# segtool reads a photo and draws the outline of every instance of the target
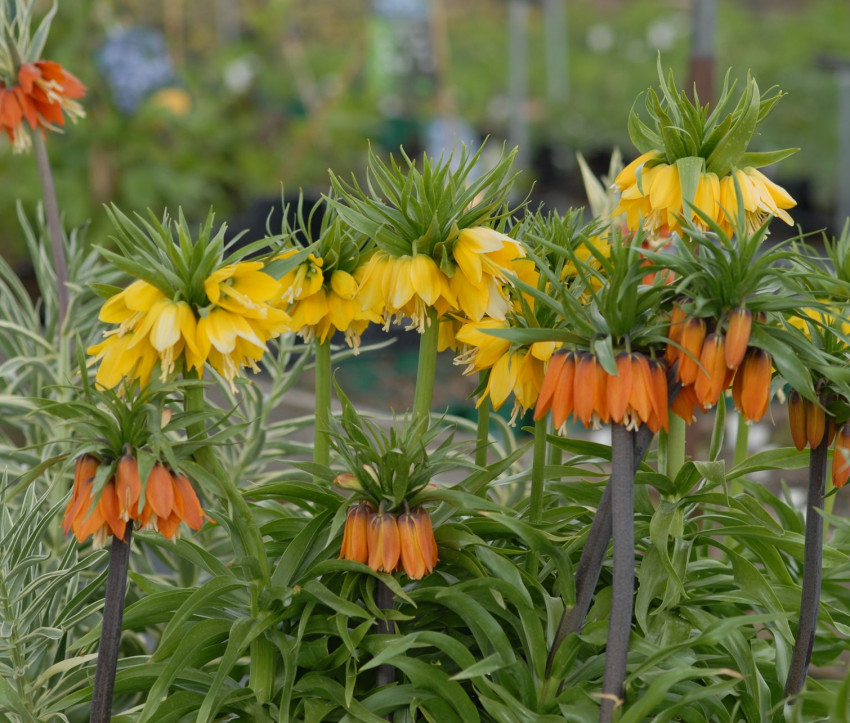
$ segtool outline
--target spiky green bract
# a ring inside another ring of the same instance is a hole
[[[767,152],[746,152],[758,125],[767,115],[783,94],[773,87],[764,94],[760,93],[757,82],[748,75],[744,89],[733,109],[732,104],[737,81],[730,83],[730,71],[726,74],[721,93],[714,109],[709,114],[709,105],[702,106],[695,91],[693,103],[684,91],[677,91],[672,70],[665,76],[658,56],[659,95],[652,87],[646,92],[645,103],[651,124],[643,122],[633,107],[628,122],[630,138],[638,150],[645,153],[655,150],[661,152],[657,158],[647,161],[647,167],[663,162],[674,165],[678,159],[699,158],[704,160],[703,171],[725,176],[734,168],[767,166],[789,156],[800,149],[792,148]]]
[[[658,311],[670,294],[662,273],[656,273],[651,283],[646,283],[647,275],[664,269],[645,265],[640,235],[624,240],[614,230],[600,248],[597,223],[581,227],[573,214],[563,217],[554,212],[545,216],[538,213],[525,229],[524,237],[530,258],[534,261],[540,273],[538,289],[518,280],[516,287],[535,301],[535,305],[545,305],[554,312],[551,328],[492,330],[487,332],[516,342],[561,341],[565,347],[592,351],[607,373],[616,375],[615,352],[660,349],[665,340],[664,327]],[[564,274],[567,263],[575,273]]]
[[[34,32],[32,31],[34,2],[30,0],[0,0],[0,80],[6,81],[7,87],[17,84],[17,73],[21,64],[36,61],[41,59],[51,24],[57,10],[57,3],[54,1]]]
[[[226,223],[215,227],[215,216],[212,209],[194,235],[181,209],[175,220],[166,209],[159,219],[150,209],[145,217],[135,213],[135,221],[114,205],[106,207],[106,211],[115,228],[115,233],[111,238],[117,248],[117,252],[102,248],[99,253],[117,268],[135,278],[145,280],[175,302],[181,300],[200,308],[209,304],[203,282],[215,271],[223,266],[236,263],[257,252],[265,251],[281,236],[273,236],[234,248],[242,234],[236,236],[225,245]],[[276,275],[281,275],[299,263],[307,252],[277,264],[274,270]],[[105,299],[122,290],[117,287],[101,287],[97,290]]]
[[[471,460],[471,445],[464,447],[454,443],[454,433],[442,424],[429,425],[428,417],[417,416],[394,419],[389,428],[384,428],[360,414],[337,385],[336,390],[343,410],[336,429],[332,425],[331,442],[339,456],[345,471],[355,476],[361,490],[355,494],[374,503],[378,507],[383,501],[388,511],[398,510],[405,501],[411,506],[420,505],[430,497],[427,487],[437,475],[453,470],[476,468]]]
[[[517,174],[511,172],[516,150],[503,155],[493,167],[475,178],[473,172],[480,162],[483,146],[474,153],[464,145],[459,155],[440,156],[437,160],[424,154],[420,166],[401,149],[399,158],[392,156],[386,163],[370,147],[364,189],[354,176],[349,183],[330,172],[332,188],[338,197],[330,199],[330,205],[337,209],[343,221],[361,233],[373,239],[379,249],[394,257],[418,254],[429,255],[446,275],[451,276],[455,269],[452,253],[452,245],[460,230],[481,226],[493,227],[512,213],[505,205]]]

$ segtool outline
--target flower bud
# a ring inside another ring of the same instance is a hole
[[[770,384],[772,373],[771,359],[768,353],[758,348],[751,348],[738,369],[733,384],[733,399],[737,408],[744,416],[746,420],[751,422],[760,420],[767,411],[770,397]]]
[[[709,408],[715,405],[723,391],[727,372],[726,356],[725,351],[727,342],[722,335],[713,333],[706,336],[700,357],[700,365],[694,385],[694,392],[703,407]]]
[[[345,472],[347,473],[341,473],[336,476],[333,481],[334,484],[344,489],[355,491],[362,491],[362,486],[355,474]]]
[[[682,350],[679,357],[679,365],[678,376],[683,385],[695,383],[699,371],[698,360],[701,355],[703,345],[706,335],[706,324],[703,319],[691,317],[684,322],[681,339]]]

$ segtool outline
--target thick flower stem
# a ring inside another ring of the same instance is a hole
[[[33,145],[41,183],[48,234],[50,241],[57,286],[57,330],[61,330],[68,308],[69,300],[67,283],[68,275],[64,244],[54,183],[45,142],[40,131],[36,130],[32,135]]]
[[[314,442],[314,462],[326,466],[330,463],[329,430],[330,426],[331,382],[331,355],[330,338],[321,343],[317,338],[315,345],[315,419]]]
[[[575,573],[576,602],[572,608],[565,609],[561,619],[547,659],[545,676],[549,678],[556,653],[567,636],[572,633],[579,633],[583,627],[606,555],[612,532],[612,492],[610,482],[604,490],[588,533]],[[654,438],[654,434],[645,426],[641,426],[634,436],[634,470],[637,471]]]
[[[810,451],[808,499],[807,503],[802,591],[799,621],[795,643],[784,691],[786,697],[795,696],[802,690],[810,663],[817,623],[821,586],[823,541],[823,518],[819,511],[823,511],[828,450],[828,438],[825,434],[822,443]]]
[[[546,418],[535,421],[534,440],[529,501],[529,521],[534,527],[542,521],[543,513],[544,481],[547,445],[546,437],[547,425]],[[533,576],[537,576],[538,564],[538,555],[534,552],[529,552],[527,560],[527,570]]]
[[[427,310],[427,317],[425,329],[420,338],[420,343],[415,393],[413,407],[413,422],[429,419],[434,390],[436,371],[437,352],[439,336],[439,321],[437,311],[430,306]]]
[[[621,425],[614,424],[612,428],[612,472],[610,481],[612,505],[613,569],[612,601],[607,642],[599,723],[610,723],[613,719],[615,710],[624,697],[624,689],[634,597],[635,574],[634,515],[634,434]]]
[[[106,723],[111,720],[112,702],[120,645],[133,525],[132,521],[127,524],[123,540],[113,536],[110,554],[105,596],[102,627],[98,651],[90,721],[94,723]]]
[[[488,399],[482,401],[478,407],[477,412],[478,416],[477,420],[476,441],[475,464],[479,467],[486,467],[487,463],[489,440],[490,416],[490,403]],[[484,372],[479,372],[479,384],[483,381]]]
[[[376,601],[380,610],[392,610],[394,607],[394,595],[391,589],[381,581],[377,581]],[[391,684],[395,678],[395,668],[388,664],[380,664],[376,671],[376,686],[381,687]],[[377,630],[378,634],[393,634],[393,626],[391,621],[387,619],[380,619],[377,624]]]

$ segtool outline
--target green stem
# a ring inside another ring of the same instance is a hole
[[[543,512],[544,483],[547,442],[546,438],[547,422],[545,418],[535,421],[534,442],[531,475],[531,484],[529,498],[529,520],[532,525],[539,525],[542,520]],[[527,571],[536,578],[539,560],[536,552],[530,551],[527,560]]]
[[[742,463],[747,459],[748,453],[749,432],[750,427],[742,413],[739,412],[734,452],[734,465],[736,466]]]
[[[439,323],[437,311],[432,307],[427,308],[427,319],[425,329],[420,338],[420,345],[417,372],[416,386],[413,407],[413,422],[429,419],[434,390],[436,371],[437,351],[439,335]]]
[[[542,522],[543,512],[544,480],[547,444],[547,420],[543,418],[535,422],[534,441],[531,477],[530,502],[530,521],[534,526]]]
[[[48,235],[50,240],[57,287],[57,331],[61,334],[62,326],[67,313],[69,301],[67,282],[68,275],[64,244],[54,183],[45,142],[39,129],[32,133],[33,144],[42,190]]]
[[[133,524],[131,520],[126,527],[123,540],[114,535],[111,545],[100,641],[98,651],[90,719],[91,723],[106,723],[111,720],[111,713],[121,635]]]
[[[315,346],[316,361],[315,366],[315,420],[314,443],[314,462],[325,466],[329,466],[330,458],[329,433],[330,429],[331,381],[331,353],[330,338],[321,343],[316,339]]]
[[[269,576],[268,561],[260,532],[256,522],[236,483],[226,471],[210,446],[202,445],[196,451],[194,455],[196,461],[215,478],[230,506],[235,536],[233,540],[236,549],[237,557],[247,561],[252,559],[256,560],[260,579],[265,583]],[[204,392],[202,386],[191,386],[185,390],[184,406],[187,412],[201,412],[204,408]],[[187,432],[192,441],[203,442],[208,437],[205,422],[201,420],[187,425]]]
[[[489,440],[490,418],[490,400],[488,398],[481,401],[477,409],[478,418],[477,423],[475,462],[476,466],[481,467],[486,467],[487,463]],[[484,372],[479,372],[479,384],[483,381]]]
[[[666,468],[665,473],[670,479],[675,479],[685,462],[686,454],[686,425],[684,420],[675,414],[669,415],[669,430],[667,434],[666,455]]]

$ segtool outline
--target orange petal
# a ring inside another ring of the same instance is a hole
[[[730,312],[726,338],[725,361],[728,368],[735,369],[741,364],[746,353],[751,333],[753,318],[752,312],[743,307]]]
[[[796,390],[791,390],[788,395],[788,402],[787,402],[789,426],[793,442],[796,448],[801,451],[805,448],[808,442],[808,438],[806,416],[808,403],[801,396]]]
[[[701,368],[698,368],[697,377],[694,383],[694,388],[697,398],[704,407],[709,408],[716,404],[724,388],[727,371],[724,336],[712,333],[706,336],[700,357]]]
[[[832,477],[833,485],[837,488],[842,488],[847,482],[849,476],[850,478],[850,426],[844,424],[838,432],[836,436],[832,465]]]
[[[137,509],[137,504],[140,497],[142,488],[139,476],[137,459],[127,452],[118,462],[115,485],[117,494],[119,515],[125,520],[129,520],[131,516],[131,510]]]
[[[561,372],[567,357],[567,353],[559,353],[552,357],[547,367],[539,396],[535,407],[534,416],[535,421],[543,418],[552,406],[554,395],[557,388]]]
[[[697,360],[700,358],[703,344],[706,334],[706,325],[703,319],[691,317],[684,323],[681,341],[682,349],[679,360],[679,371],[678,376],[683,385],[695,383],[699,369]]]
[[[675,344],[681,344],[683,327],[686,317],[684,310],[679,304],[674,304],[671,314],[670,326],[668,332],[668,337],[673,344],[668,344],[665,353],[667,361],[671,366],[680,357],[681,349]]]
[[[398,517],[398,528],[400,548],[400,557],[402,566],[406,574],[412,579],[420,579],[426,574],[426,567],[423,552],[420,546],[416,528],[416,521],[412,513],[404,513]]]
[[[98,510],[114,535],[123,540],[127,522],[120,517],[118,499],[114,479],[108,482],[103,488],[98,505]]]
[[[557,386],[555,390],[552,405],[553,426],[557,430],[563,426],[569,416],[574,410],[574,394],[575,386],[576,358],[573,353],[567,353],[564,363],[560,373]]]
[[[804,403],[806,407],[806,434],[808,442],[813,450],[820,445],[826,432],[826,414],[824,408],[806,400]]]
[[[596,393],[596,375],[597,363],[595,357],[588,353],[582,353],[576,365],[574,388],[574,410],[577,419],[587,427],[591,424]]]
[[[607,383],[607,404],[611,420],[617,423],[622,423],[628,406],[632,383],[632,363],[628,354],[619,354],[616,359],[618,375],[609,376]]]
[[[156,463],[153,467],[148,478],[145,491],[146,507],[148,503],[153,511],[160,520],[169,518],[174,508],[174,493],[171,475],[164,465]]]
[[[203,523],[204,513],[199,500],[193,486],[187,476],[183,474],[173,475],[175,495],[175,500],[178,504],[179,517],[193,530],[199,530]]]

